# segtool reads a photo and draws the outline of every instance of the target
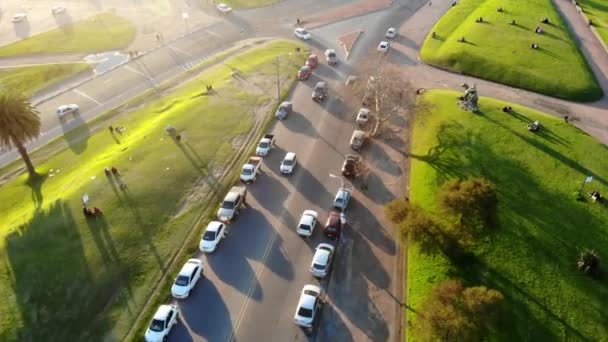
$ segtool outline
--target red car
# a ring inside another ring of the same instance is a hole
[[[310,54],[308,58],[305,65],[310,67],[311,68],[315,68],[318,64],[318,56],[313,54]]]
[[[298,78],[301,80],[307,80],[309,77],[311,73],[311,69],[309,66],[305,65],[306,66],[302,66],[298,72]]]

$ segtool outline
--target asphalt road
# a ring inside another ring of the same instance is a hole
[[[368,58],[379,58],[374,50],[385,30],[386,20],[396,20],[396,15],[386,11],[337,25],[313,30],[313,39],[307,43],[321,55],[324,48],[333,48],[341,54],[337,46],[332,45],[336,33],[351,24],[364,25],[370,37],[362,41],[349,62],[342,61],[337,67],[330,67],[323,63],[314,71],[314,76],[296,86],[291,96],[295,112],[284,121],[276,123],[271,131],[277,138],[278,147],[264,159],[263,174],[249,189],[248,206],[230,227],[230,234],[213,255],[199,255],[205,263],[205,277],[188,299],[177,301],[182,313],[181,324],[174,328],[169,340],[183,341],[386,341],[398,339],[400,326],[399,305],[400,289],[398,248],[391,230],[382,217],[382,205],[400,194],[403,187],[401,180],[403,151],[380,142],[371,143],[362,154],[374,171],[369,190],[364,192],[356,188],[347,216],[349,223],[337,253],[331,277],[319,282],[308,272],[314,249],[321,242],[328,242],[320,230],[341,181],[330,177],[330,173],[338,174],[345,154],[351,153],[348,143],[354,128],[354,110],[346,105],[341,98],[342,84],[354,65]],[[301,288],[307,284],[320,284],[326,291],[327,301],[315,331],[307,337],[293,322],[293,316]],[[310,239],[302,239],[294,231],[302,212],[309,208],[318,211],[320,224]],[[296,152],[300,162],[293,175],[283,176],[278,171],[280,161],[286,152]],[[322,105],[311,100],[311,89],[318,80],[329,81],[331,97]]]

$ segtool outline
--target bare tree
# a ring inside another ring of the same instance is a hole
[[[416,99],[416,92],[408,80],[403,77],[403,70],[396,65],[374,60],[367,63],[362,63],[364,66],[358,75],[358,81],[348,88],[347,93],[348,103],[356,104],[361,103],[363,107],[369,109],[372,118],[371,123],[372,127],[369,133],[371,137],[378,135],[390,120],[392,116],[402,114],[409,116],[413,114],[418,107]]]

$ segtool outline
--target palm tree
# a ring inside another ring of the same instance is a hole
[[[21,156],[26,165],[30,178],[37,178],[37,174],[24,145],[27,141],[35,139],[40,135],[41,123],[39,113],[31,103],[27,96],[10,92],[3,89],[0,93],[0,147],[5,147],[9,149],[16,148]]]

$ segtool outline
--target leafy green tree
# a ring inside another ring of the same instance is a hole
[[[455,215],[458,219],[460,226],[465,226],[471,228],[487,227],[496,225],[497,208],[498,202],[494,185],[489,181],[483,178],[470,178],[465,180],[452,180],[447,182],[442,186],[438,195],[438,203],[441,208]]]
[[[30,178],[35,178],[38,176],[32,163],[25,147],[25,143],[36,138],[40,135],[41,125],[41,121],[39,113],[31,103],[27,96],[2,90],[0,93],[0,146],[10,149],[16,148],[26,165]]]
[[[390,202],[385,206],[385,213],[391,222],[395,223],[403,239],[411,238],[415,242],[419,243],[422,249],[428,252],[441,245],[443,235],[441,226],[422,208],[411,204],[407,201],[402,199],[398,199]]]

